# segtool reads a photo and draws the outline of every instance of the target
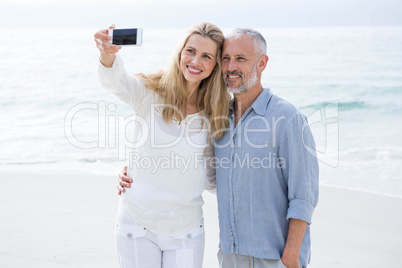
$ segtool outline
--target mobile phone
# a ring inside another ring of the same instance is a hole
[[[116,45],[123,46],[129,45],[134,46],[141,46],[142,44],[142,29],[140,28],[125,28],[123,29],[109,29],[108,34],[113,38],[109,42]]]

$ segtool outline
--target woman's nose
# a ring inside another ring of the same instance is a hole
[[[199,56],[194,56],[191,62],[195,65],[197,65],[200,61],[200,60]]]

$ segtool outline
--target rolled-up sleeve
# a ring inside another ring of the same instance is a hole
[[[301,114],[296,114],[289,122],[280,138],[279,149],[279,154],[285,161],[282,170],[284,177],[288,187],[288,191],[289,207],[287,213],[287,219],[299,219],[311,224],[314,209],[318,202],[319,180],[319,171],[314,139],[305,116]]]
[[[129,75],[125,70],[123,61],[117,54],[112,67],[108,68],[99,63],[98,68],[98,77],[99,81],[103,88],[112,93],[116,95],[119,99],[128,104],[136,111],[142,104],[144,99],[150,90],[146,89],[141,79],[133,75]]]

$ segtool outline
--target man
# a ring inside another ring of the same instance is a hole
[[[305,116],[298,111],[293,105],[272,94],[269,89],[264,89],[261,84],[261,76],[268,62],[266,51],[266,42],[260,33],[250,29],[236,29],[225,41],[222,53],[222,70],[227,89],[235,95],[230,106],[229,118],[230,122],[229,127],[222,138],[214,141],[215,157],[213,162],[216,169],[216,182],[219,217],[220,239],[218,256],[220,267],[230,268],[239,267],[265,267],[269,268],[280,267],[295,268],[307,266],[310,260],[310,225],[313,211],[318,201],[318,164],[315,152],[315,144]],[[123,189],[131,179],[121,174],[119,190]]]

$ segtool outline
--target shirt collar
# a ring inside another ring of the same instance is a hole
[[[234,108],[234,98],[232,98],[230,102],[229,107],[230,111],[233,112]]]
[[[260,94],[251,106],[252,109],[258,114],[262,116],[263,115],[264,115],[270,100],[273,94],[269,88],[265,88]],[[232,113],[234,109],[234,98],[233,98],[230,103],[229,108],[231,111]]]
[[[273,94],[272,93],[269,88],[265,88],[260,94],[255,101],[251,106],[257,114],[261,115],[261,116],[265,115],[266,110],[270,100]]]

